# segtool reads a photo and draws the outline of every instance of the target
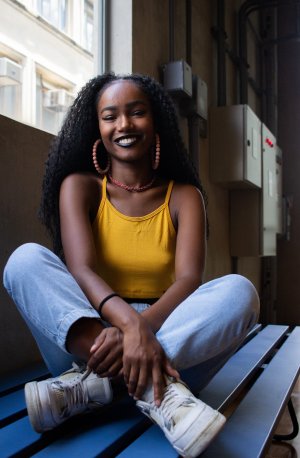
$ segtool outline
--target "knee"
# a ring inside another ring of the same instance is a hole
[[[249,313],[253,315],[258,318],[260,307],[260,302],[259,297],[257,291],[252,282],[245,277],[241,275],[237,274],[231,274],[224,277],[232,294],[234,294],[234,301],[241,304],[244,309],[248,309]]]
[[[3,276],[3,282],[6,289],[11,289],[12,284],[15,279],[20,281],[27,275],[32,271],[40,268],[40,260],[43,258],[45,251],[49,251],[42,246],[35,243],[27,243],[17,248],[11,255],[8,260],[4,269]]]

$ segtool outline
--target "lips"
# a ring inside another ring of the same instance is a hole
[[[114,141],[118,146],[125,147],[130,147],[136,144],[136,143],[140,138],[142,136],[134,134],[131,134],[127,135],[121,136],[115,139]]]

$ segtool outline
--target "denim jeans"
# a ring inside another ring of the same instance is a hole
[[[255,289],[251,282],[242,276],[231,274],[203,284],[181,303],[169,316],[156,334],[157,338],[174,367],[179,370],[182,378],[195,392],[205,386],[215,373],[226,361],[241,343],[256,321],[259,313],[259,300]],[[37,244],[29,243],[18,248],[10,257],[4,271],[4,285],[12,298],[30,329],[45,361],[51,373],[55,375],[69,369],[74,358],[66,349],[66,340],[69,329],[80,317],[99,319],[98,315],[63,262],[51,251]],[[150,305],[133,302],[132,306],[140,313]]]

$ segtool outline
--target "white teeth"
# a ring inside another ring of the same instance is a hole
[[[117,141],[118,144],[123,145],[127,145],[134,142],[135,140],[136,142],[136,137],[133,137],[129,138],[123,138]]]

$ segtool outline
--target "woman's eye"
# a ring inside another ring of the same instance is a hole
[[[111,115],[107,115],[103,117],[102,120],[107,121],[111,121],[115,119],[115,116]]]
[[[143,116],[145,113],[145,111],[143,110],[135,110],[133,113],[134,116]]]

